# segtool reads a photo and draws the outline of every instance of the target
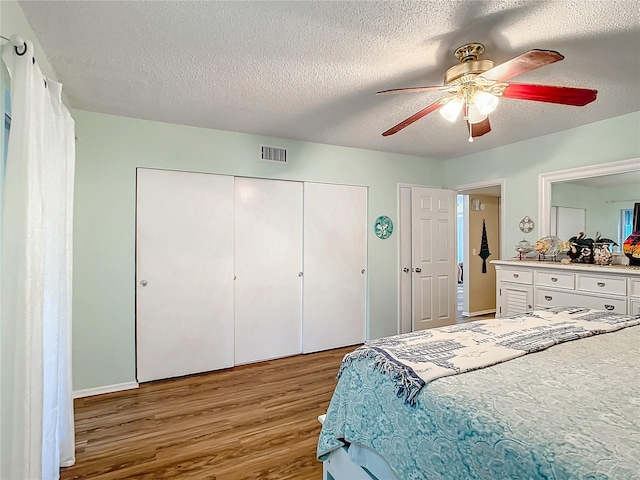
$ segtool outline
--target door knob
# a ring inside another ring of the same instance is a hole
[[[362,269],[361,272],[361,274],[365,274],[366,270],[364,269]]]
[[[144,287],[145,286],[147,286],[148,282],[146,280],[142,280],[141,282],[140,280],[140,285]]]
[[[404,267],[403,270],[404,273],[408,273],[409,272],[409,268],[408,267]]]
[[[420,267],[416,267],[415,270],[416,273],[421,273],[421,269]]]

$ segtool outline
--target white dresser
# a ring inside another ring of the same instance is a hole
[[[513,315],[536,309],[541,309],[559,306],[570,306],[585,307],[625,314],[640,314],[640,267],[631,267],[618,265],[604,266],[585,264],[574,264],[564,265],[554,262],[503,260],[492,261],[496,268],[496,293],[497,317]]]

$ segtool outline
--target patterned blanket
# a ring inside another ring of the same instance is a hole
[[[626,327],[640,324],[640,315],[630,316],[582,308],[557,307],[547,310],[535,311],[508,318],[479,321],[394,336],[371,341],[345,356],[342,362],[338,376],[355,360],[362,358],[374,359],[374,368],[392,377],[395,383],[398,397],[404,397],[406,403],[415,404],[419,391],[429,382],[441,377],[470,371],[501,363],[526,354],[536,352],[557,344],[589,336],[615,331]]]

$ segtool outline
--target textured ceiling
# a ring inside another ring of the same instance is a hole
[[[444,159],[453,158],[640,110],[640,12],[637,1],[515,1],[461,1],[441,0],[418,2],[317,2],[61,1],[24,1],[18,2],[45,51],[73,108],[180,124]],[[465,123],[450,124],[437,114],[431,114],[391,137],[381,137],[382,132],[443,96],[439,91],[375,97],[375,91],[409,86],[442,84],[445,70],[458,62],[452,54],[458,46],[471,41],[484,43],[486,51],[482,58],[501,63],[532,48],[558,50],[566,59],[512,79],[517,82],[582,87],[599,90],[597,101],[582,108],[503,98],[497,111],[491,115],[492,132],[468,144]]]

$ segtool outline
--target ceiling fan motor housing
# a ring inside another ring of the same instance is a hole
[[[454,53],[455,56],[461,63],[448,69],[444,78],[444,84],[447,85],[465,75],[470,74],[478,75],[494,67],[494,63],[490,60],[478,60],[478,58],[485,50],[484,44],[473,42],[458,47]]]
[[[452,82],[460,78],[464,75],[472,74],[477,75],[489,70],[494,67],[494,62],[490,60],[470,60],[452,67],[447,70],[444,77],[444,84],[448,85]]]

